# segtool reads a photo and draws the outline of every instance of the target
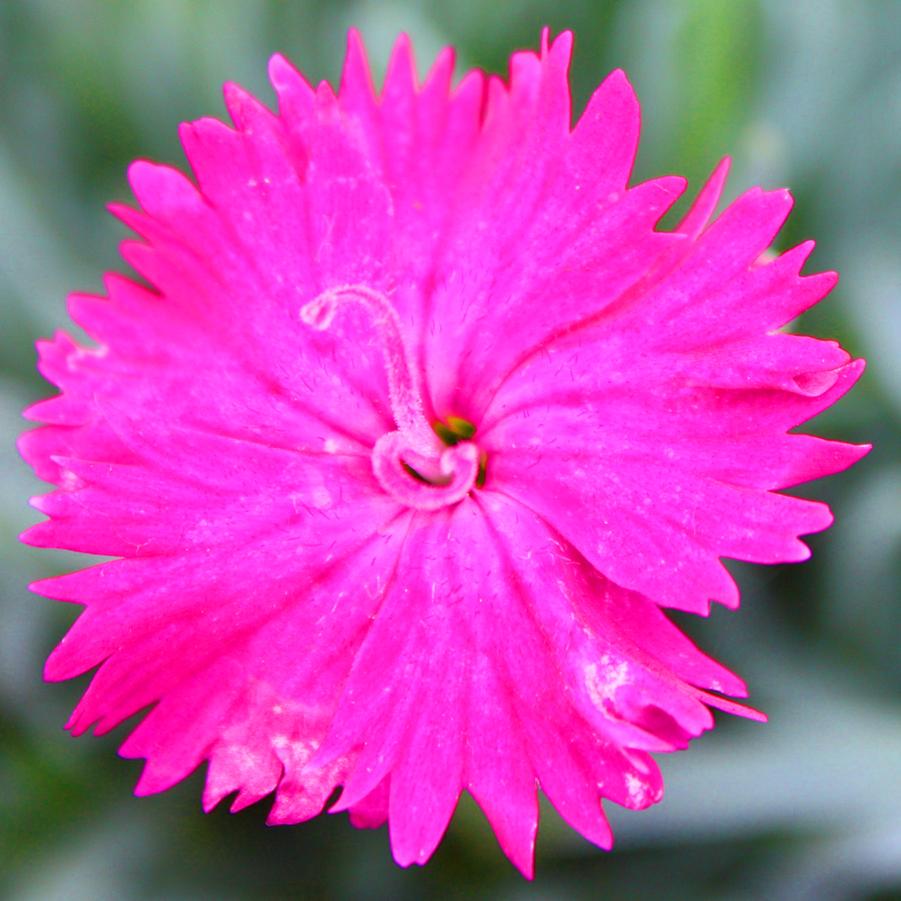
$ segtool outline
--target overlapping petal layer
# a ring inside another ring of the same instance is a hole
[[[39,592],[87,607],[48,662],[47,677],[60,680],[99,667],[69,726],[104,731],[153,704],[121,751],[147,760],[138,791],[162,791],[207,760],[206,808],[234,793],[233,810],[275,793],[271,822],[292,824],[320,813],[332,793],[358,826],[388,823],[398,863],[425,862],[439,843],[462,790],[474,795],[514,864],[531,874],[539,786],[572,827],[605,848],[613,841],[600,799],[641,808],[659,799],[663,785],[649,752],[675,750],[712,725],[710,706],[757,715],[710,692],[745,696],[743,682],[692,646],[663,616],[662,605],[706,612],[712,599],[736,606],[739,594],[719,558],[772,562],[805,559],[801,536],[829,525],[827,507],[780,493],[795,484],[844,469],[866,450],[791,432],[850,389],[862,367],[836,345],[779,331],[833,287],[833,275],[800,276],[811,244],[764,261],[791,204],[786,193],[750,191],[708,226],[726,174],[723,163],[675,232],[656,227],[684,187],[677,178],[628,187],[639,131],[638,104],[622,72],[607,78],[572,129],[567,78],[571,36],[513,56],[508,82],[473,72],[452,88],[452,53],[445,51],[420,86],[408,40],[398,41],[381,92],[374,92],[361,42],[352,34],[340,91],[311,86],[281,57],[271,63],[278,115],[232,85],[225,92],[234,128],[204,119],[181,131],[197,184],[171,168],[136,162],[129,176],[141,209],[113,209],[140,236],[122,251],[150,288],[111,274],[105,297],[73,296],[70,312],[98,346],[85,349],[64,334],[41,344],[41,370],[62,392],[28,411],[43,427],[22,436],[21,452],[56,490],[35,503],[49,518],[24,535],[30,543],[122,558],[38,584]],[[310,300],[340,285],[362,285],[393,303],[432,419],[461,415],[473,424],[488,474],[464,500],[428,513],[410,509],[382,489],[369,458],[376,441],[397,427],[378,331],[365,309],[349,308],[326,330],[309,329],[298,313]]]

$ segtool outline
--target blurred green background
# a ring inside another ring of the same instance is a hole
[[[624,898],[901,898],[901,606],[898,601],[901,477],[899,450],[901,287],[901,2],[688,0],[508,2],[327,2],[224,0],[6,0],[0,6],[0,414],[2,621],[0,640],[0,894],[14,899],[197,898]],[[269,54],[284,51],[312,80],[338,78],[347,26],[361,28],[380,74],[397,31],[412,34],[423,69],[442,45],[455,44],[460,67],[503,71],[512,49],[536,46],[541,24],[576,32],[573,84],[577,112],[608,69],[622,65],[639,91],[645,122],[637,176],[683,172],[695,187],[726,151],[735,157],[730,197],[753,184],[792,187],[798,204],[780,246],[817,237],[813,268],[841,270],[840,288],[803,322],[803,330],[840,339],[853,353],[870,358],[870,370],[854,394],[815,424],[820,433],[877,446],[857,469],[810,490],[835,506],[837,525],[812,541],[815,558],[801,567],[737,568],[745,592],[741,612],[716,611],[709,621],[678,617],[708,650],[749,678],[753,702],[770,712],[769,726],[727,719],[684,754],[662,760],[668,793],[660,806],[639,815],[608,807],[619,842],[613,854],[599,852],[546,813],[539,842],[537,882],[529,885],[513,872],[472,804],[463,804],[441,848],[426,869],[399,870],[391,861],[386,833],[356,831],[339,815],[296,827],[265,828],[265,803],[238,815],[200,813],[201,773],[162,796],[136,800],[130,794],[141,764],[114,755],[124,730],[103,739],[70,739],[60,728],[84,684],[42,685],[41,662],[74,616],[74,609],[29,595],[27,582],[73,566],[70,558],[18,547],[14,535],[37,518],[24,501],[40,488],[12,449],[22,407],[50,392],[34,372],[33,340],[65,325],[64,294],[73,289],[100,291],[103,269],[122,269],[116,249],[125,232],[102,209],[107,200],[127,198],[124,167],[138,155],[185,165],[175,134],[178,121],[223,112],[218,86],[231,78],[271,101],[265,74]]]

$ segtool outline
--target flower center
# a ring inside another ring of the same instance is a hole
[[[485,484],[486,460],[471,439],[475,433],[475,426],[467,420],[452,416],[431,426],[425,416],[420,383],[405,342],[399,317],[387,296],[364,285],[343,285],[328,289],[302,307],[300,317],[304,323],[320,331],[328,329],[340,307],[352,304],[360,306],[370,314],[376,332],[381,340],[388,382],[391,411],[398,428],[376,440],[372,453],[373,471],[382,488],[404,505],[420,510],[433,510],[456,503],[466,496],[473,487]]]

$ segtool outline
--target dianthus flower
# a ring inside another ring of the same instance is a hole
[[[85,348],[63,333],[40,345],[40,369],[62,392],[30,408],[27,416],[46,425],[22,436],[22,454],[56,490],[35,502],[49,518],[24,533],[27,543],[119,558],[37,584],[40,593],[87,607],[47,662],[46,678],[60,681],[99,667],[67,727],[102,733],[150,706],[121,751],[147,760],[136,793],[164,791],[207,760],[205,809],[234,794],[233,811],[275,793],[270,823],[298,823],[330,806],[363,827],[387,823],[397,863],[424,863],[434,851],[464,790],[475,798],[514,865],[531,874],[540,789],[574,830],[605,849],[613,842],[600,800],[641,809],[662,797],[661,776],[649,752],[674,751],[714,724],[710,708],[763,717],[721,696],[746,697],[744,682],[700,651],[668,621],[662,607],[706,613],[712,600],[737,607],[739,591],[719,558],[771,563],[805,560],[810,551],[797,537],[829,526],[829,508],[781,490],[848,467],[867,449],[789,432],[845,394],[863,368],[835,343],[785,333],[780,328],[831,290],[835,274],[799,275],[812,241],[772,259],[766,252],[792,206],[787,191],[750,190],[710,223],[727,173],[724,160],[673,232],[656,228],[685,186],[676,176],[628,186],[639,133],[638,103],[622,71],[608,76],[572,128],[567,71],[573,38],[568,34],[512,57],[508,81],[471,71],[452,88],[453,53],[444,50],[420,85],[406,38],[395,46],[381,93],[374,92],[360,39],[352,34],[339,92],[310,86],[283,57],[271,60],[277,115],[231,84],[224,91],[234,129],[207,118],[183,127],[181,137],[197,183],[169,167],[137,161],[128,173],[141,209],[111,208],[141,239],[123,244],[123,256],[147,284],[108,274],[105,297],[74,295],[69,310],[97,345]]]

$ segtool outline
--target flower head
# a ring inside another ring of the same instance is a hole
[[[453,54],[445,50],[420,84],[405,37],[397,42],[381,93],[374,92],[360,39],[352,34],[339,92],[307,83],[281,56],[271,60],[277,115],[234,86],[225,89],[234,129],[208,118],[183,126],[182,139],[196,182],[166,166],[137,161],[128,174],[140,208],[112,207],[137,236],[122,253],[147,284],[109,274],[104,297],[74,295],[70,313],[97,344],[84,348],[63,333],[40,344],[41,370],[62,392],[27,412],[44,426],[22,436],[22,454],[56,490],[35,502],[48,518],[23,536],[31,544],[119,558],[38,584],[40,593],[87,607],[46,664],[48,679],[66,679],[99,667],[68,725],[73,732],[106,731],[151,706],[121,751],[147,760],[137,793],[164,791],[207,760],[206,809],[232,794],[234,811],[275,792],[271,823],[295,823],[319,814],[332,794],[360,827],[388,822],[395,860],[404,865],[429,859],[465,790],[481,805],[505,853],[524,873],[531,873],[540,788],[572,828],[606,849],[612,842],[601,799],[640,809],[661,798],[662,780],[650,752],[678,750],[713,724],[710,707],[760,717],[721,695],[746,696],[744,682],[700,651],[668,621],[664,607],[706,613],[712,600],[737,607],[738,589],[719,558],[771,563],[806,559],[800,536],[829,526],[829,508],[782,490],[847,467],[867,449],[791,432],[847,392],[863,368],[836,344],[780,330],[832,288],[835,274],[800,275],[811,241],[770,260],[765,254],[791,207],[788,192],[750,190],[711,222],[728,167],[722,162],[674,232],[656,228],[685,186],[676,176],[628,186],[639,133],[639,106],[622,71],[608,76],[572,128],[567,77],[571,35],[512,56],[508,81],[471,72],[452,88]]]

